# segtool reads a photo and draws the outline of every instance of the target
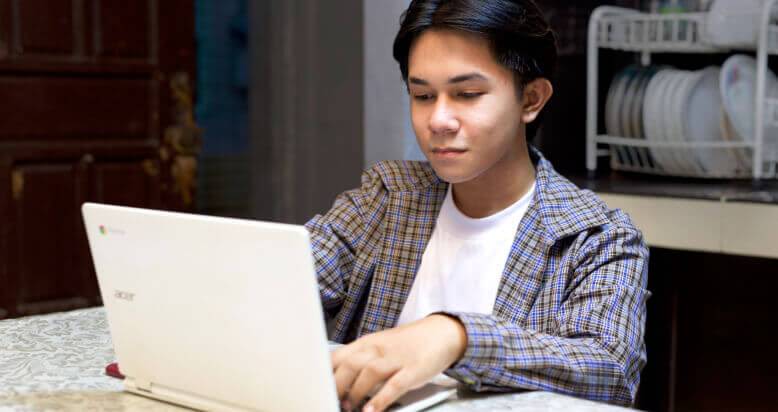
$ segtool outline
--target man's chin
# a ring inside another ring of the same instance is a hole
[[[463,160],[467,159],[447,160],[436,159],[434,156],[429,156],[429,153],[425,153],[425,156],[438,177],[445,182],[454,184],[458,183],[462,183],[472,179],[473,175],[472,171],[467,171],[469,162]]]
[[[452,184],[464,183],[465,182],[471,180],[471,178],[461,173],[461,171],[453,171],[448,168],[444,168],[436,167],[433,163],[433,168],[436,174],[439,178],[445,182]]]

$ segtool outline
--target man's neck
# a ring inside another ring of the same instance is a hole
[[[473,218],[481,218],[490,216],[505,209],[519,200],[530,190],[535,180],[535,168],[527,151],[523,150],[520,156],[514,159],[507,159],[480,176],[468,182],[453,184],[453,198],[458,209],[464,214]]]

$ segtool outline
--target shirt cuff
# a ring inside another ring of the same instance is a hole
[[[493,315],[455,312],[439,312],[439,314],[447,315],[460,321],[465,329],[467,337],[467,346],[463,357],[446,370],[445,374],[464,383],[477,391],[484,390],[481,376],[485,376],[490,369],[504,364],[504,350],[500,342],[501,338],[499,333],[497,321]]]

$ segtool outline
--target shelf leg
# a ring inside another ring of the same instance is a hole
[[[757,191],[761,191],[765,189],[765,180],[758,177],[752,179],[751,186],[752,186],[752,190]]]

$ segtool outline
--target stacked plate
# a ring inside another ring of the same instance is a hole
[[[722,96],[722,101],[731,124],[730,133],[736,139],[746,142],[753,142],[755,135],[755,118],[754,114],[756,98],[755,94],[756,88],[757,66],[756,60],[746,55],[733,55],[723,65],[720,80],[720,85]],[[765,128],[763,136],[764,152],[768,161],[778,161],[778,130],[773,123],[768,123]],[[766,97],[771,98],[778,97],[778,80],[771,70],[766,70]],[[744,162],[751,164],[751,152],[747,150],[738,151]]]
[[[643,111],[644,98],[650,81],[659,69],[654,66],[642,67],[633,65],[618,73],[613,80],[606,100],[605,115],[607,133],[612,136],[639,138],[645,138],[644,128]],[[617,150],[616,154],[622,164],[628,163],[636,166],[654,168],[654,162],[649,153],[643,150],[633,151]]]
[[[667,67],[650,67],[630,66],[616,75],[612,82],[606,99],[605,122],[607,133],[612,136],[642,139],[657,143],[647,150],[636,148],[618,148],[615,152],[619,163],[635,169],[685,176],[716,177],[743,176],[751,167],[750,150],[744,149],[697,147],[661,147],[661,143],[686,142],[753,141],[753,114],[756,65],[752,58],[740,55],[731,57],[722,68],[710,67],[696,71],[679,70]],[[767,128],[766,133],[766,154],[777,153],[778,148],[768,136],[778,136],[778,129]],[[778,96],[778,82],[768,70],[768,96]]]

